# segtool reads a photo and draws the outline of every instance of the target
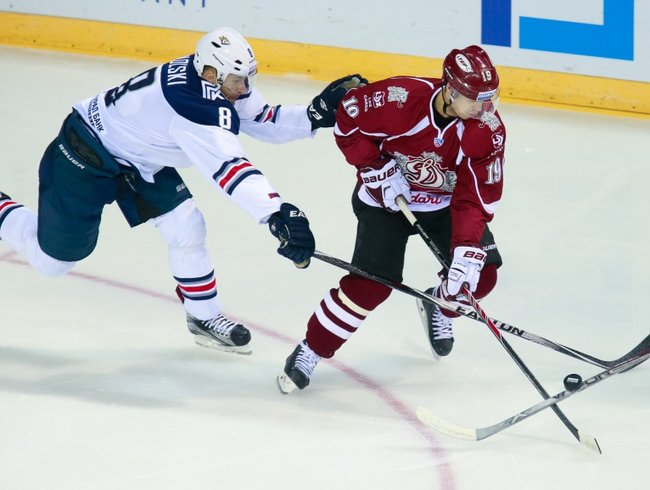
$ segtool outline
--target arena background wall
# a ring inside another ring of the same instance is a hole
[[[328,2],[240,0],[236,3],[217,0],[89,0],[0,0],[0,44],[163,62],[192,52],[197,39],[205,32],[220,26],[234,27],[248,38],[260,63],[260,72],[277,75],[292,74],[324,81],[358,71],[371,80],[397,75],[439,76],[442,59],[450,49],[478,43],[487,49],[500,72],[503,101],[650,119],[650,2],[627,0],[545,0],[471,0],[451,3],[443,0],[406,0],[396,3],[332,0]]]

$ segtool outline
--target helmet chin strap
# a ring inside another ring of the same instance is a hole
[[[453,117],[451,115],[447,113],[447,108],[450,107],[453,102],[453,100],[450,94],[450,102],[448,103],[445,101],[444,96],[444,90],[447,85],[446,84],[443,88],[442,92],[441,90],[441,95],[443,103],[443,112],[446,116],[451,117]]]

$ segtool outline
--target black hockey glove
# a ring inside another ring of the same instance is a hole
[[[307,113],[312,125],[312,130],[319,128],[333,127],[335,124],[335,113],[341,100],[351,88],[367,85],[368,81],[359,74],[355,74],[341,78],[331,83],[317,96],[313,99],[308,108]]]
[[[310,229],[308,220],[303,212],[293,205],[288,203],[283,203],[279,211],[270,216],[268,223],[270,231],[280,242],[280,246],[277,251],[281,255],[293,261],[297,268],[305,268],[309,266],[311,257],[315,250],[315,239]]]

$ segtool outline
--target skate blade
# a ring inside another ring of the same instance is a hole
[[[434,349],[429,340],[429,335],[427,314],[424,305],[423,301],[420,299],[416,299],[416,301],[421,320],[425,333],[427,341],[435,360],[440,361],[441,358]]]
[[[276,378],[277,385],[280,391],[284,396],[292,392],[298,388],[296,384],[285,374],[283,373]]]
[[[194,340],[196,344],[202,347],[227,353],[232,353],[242,355],[252,355],[252,349],[249,344],[242,346],[232,346],[219,343],[208,338],[200,335],[196,335]]]

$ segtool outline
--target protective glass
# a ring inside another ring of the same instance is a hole
[[[250,66],[249,71],[246,81],[247,90],[247,94],[251,92],[254,86],[256,79],[258,71],[257,68],[257,61],[256,61]]]

